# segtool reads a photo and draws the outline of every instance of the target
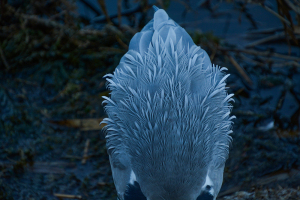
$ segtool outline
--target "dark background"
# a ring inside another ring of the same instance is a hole
[[[165,9],[171,17],[189,32],[195,43],[207,51],[213,63],[228,68],[231,75],[228,80],[229,93],[235,93],[233,114],[237,116],[234,126],[233,142],[225,170],[223,186],[218,199],[300,199],[300,25],[300,0],[242,0],[238,1],[202,0],[159,0],[155,1],[139,0],[77,0],[2,0],[0,4],[0,199],[57,199],[61,198],[78,199],[116,199],[116,192],[113,184],[104,137],[99,123],[104,116],[101,96],[108,95],[103,75],[112,72],[128,49],[129,40],[153,17],[153,4]]]

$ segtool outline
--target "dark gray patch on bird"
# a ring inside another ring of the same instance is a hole
[[[203,191],[197,198],[196,200],[213,200],[214,198],[212,194],[207,191]]]
[[[212,187],[209,185],[208,185],[204,188],[208,191],[211,190]]]
[[[131,184],[129,183],[125,193],[124,196],[124,200],[147,200],[147,199],[142,192],[140,187],[139,183],[135,181],[133,184]]]

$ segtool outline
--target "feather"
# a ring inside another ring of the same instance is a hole
[[[230,75],[231,74],[228,74],[222,78],[219,82],[219,85],[223,83]],[[217,87],[218,87],[218,86],[217,85]]]
[[[114,101],[111,99],[105,96],[102,96],[102,98],[103,98],[114,105],[116,105]]]
[[[226,96],[226,97],[222,102],[223,105],[226,101],[227,103],[229,99],[233,96],[234,96],[234,94],[230,94]]]
[[[154,30],[158,30],[159,26],[160,25],[165,22],[168,21],[168,17],[169,18],[167,14],[164,10],[160,9],[156,11],[154,15],[154,22],[153,26]]]

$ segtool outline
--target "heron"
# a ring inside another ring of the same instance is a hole
[[[155,13],[153,18],[146,26],[131,39],[128,52],[122,57],[119,64],[113,73],[105,75],[107,86],[110,91],[110,97],[104,96],[105,110],[108,116],[101,123],[106,123],[106,144],[118,199],[127,200],[215,200],[220,190],[223,180],[224,167],[229,153],[229,148],[232,142],[231,136],[234,116],[231,115],[233,95],[227,93],[226,80],[229,75],[224,72],[228,69],[212,64],[208,55],[205,50],[195,44],[185,29],[172,20],[165,11],[154,6]]]

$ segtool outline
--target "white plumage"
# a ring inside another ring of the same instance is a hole
[[[164,10],[156,8],[154,18],[142,30],[134,36],[130,43],[129,50],[122,58],[119,65],[113,74],[106,75],[111,97],[103,97],[108,118],[102,120],[106,124],[107,136],[107,147],[110,159],[114,181],[120,199],[175,200],[188,200],[215,199],[221,187],[225,162],[228,156],[231,139],[232,120],[234,116],[230,117],[232,94],[228,95],[225,86],[225,81],[228,76],[223,72],[227,69],[212,65],[206,52],[194,44],[191,38],[184,29],[170,19]]]

